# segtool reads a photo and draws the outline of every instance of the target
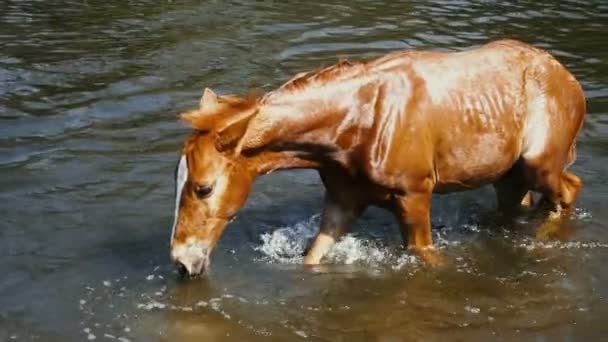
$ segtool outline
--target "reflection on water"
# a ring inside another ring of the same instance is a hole
[[[439,247],[449,257],[450,265],[439,269],[429,269],[420,265],[414,257],[405,255],[397,248],[371,241],[369,237],[350,236],[335,246],[326,265],[307,270],[288,265],[300,259],[300,246],[315,228],[318,221],[314,218],[265,234],[256,249],[263,255],[249,267],[255,268],[255,285],[248,276],[216,269],[210,278],[196,281],[176,281],[175,272],[169,267],[156,266],[135,284],[125,284],[125,277],[106,281],[87,289],[79,308],[88,318],[84,323],[87,332],[115,336],[129,332],[147,338],[155,336],[175,340],[196,340],[225,337],[254,339],[272,336],[286,339],[348,335],[360,339],[388,339],[406,336],[423,339],[444,337],[447,332],[463,338],[486,338],[496,335],[513,338],[535,334],[557,336],[560,326],[599,313],[595,298],[588,297],[591,290],[578,269],[581,256],[605,253],[608,244],[596,242],[540,242],[526,235],[507,230],[500,231],[477,225],[465,225],[457,229],[445,228]],[[116,318],[102,327],[95,321],[100,312],[103,317],[111,312]],[[582,212],[575,219],[583,221],[590,220],[589,213]],[[128,319],[134,310],[136,319]]]
[[[94,339],[123,341],[278,340],[466,340],[595,339],[608,335],[604,319],[608,313],[608,243],[604,200],[608,195],[608,43],[606,37],[608,5],[603,1],[535,1],[494,3],[465,1],[347,1],[284,3],[238,1],[27,1],[7,0],[0,4],[0,211],[0,339],[55,341]],[[402,251],[399,233],[389,214],[370,209],[348,237],[334,247],[325,265],[307,270],[300,265],[301,252],[317,228],[322,189],[314,171],[280,173],[259,179],[247,205],[223,237],[215,253],[210,277],[193,281],[180,281],[167,257],[172,208],[172,170],[187,129],[175,121],[176,113],[195,104],[203,87],[210,86],[222,93],[240,93],[251,87],[270,90],[298,72],[333,63],[338,57],[371,58],[397,49],[426,48],[447,51],[458,50],[501,37],[519,38],[549,50],[580,79],[589,101],[587,117],[574,170],[586,183],[575,215],[552,240],[535,240],[535,218],[521,218],[517,224],[505,226],[494,218],[494,199],[490,188],[433,199],[434,239],[449,261],[445,267],[430,269]]]

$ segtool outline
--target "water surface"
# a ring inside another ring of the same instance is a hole
[[[339,1],[317,2],[132,0],[128,1],[6,0],[0,4],[0,274],[0,340],[80,341],[89,339],[133,341],[328,340],[334,341],[487,340],[595,340],[608,336],[608,271],[608,248],[606,200],[608,193],[608,6],[605,1],[526,1],[510,2],[436,1]],[[428,269],[402,251],[398,229],[389,214],[370,209],[347,237],[332,250],[326,266],[307,271],[300,266],[300,251],[316,230],[323,191],[314,171],[283,172],[260,178],[244,209],[224,235],[214,255],[210,277],[194,281],[180,282],[167,255],[173,208],[173,172],[178,150],[189,130],[175,120],[179,112],[195,105],[206,85],[221,93],[242,93],[251,88],[271,90],[298,72],[334,63],[338,57],[367,59],[400,49],[419,48],[454,51],[507,37],[525,40],[553,53],[582,83],[588,98],[588,113],[573,171],[586,181],[574,216],[566,225],[561,239],[538,243],[534,238],[534,219],[507,227],[494,220],[495,201],[491,188],[434,198],[433,221],[435,241],[450,263],[441,269]]]

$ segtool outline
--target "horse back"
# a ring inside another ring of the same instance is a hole
[[[390,55],[375,62],[373,68],[384,76],[384,96],[375,117],[376,123],[368,148],[368,168],[371,176],[391,187],[403,187],[401,178],[419,178],[431,173],[437,192],[467,189],[496,181],[521,158],[535,159],[539,163],[550,163],[562,168],[573,159],[574,142],[582,124],[585,111],[584,96],[579,83],[562,65],[546,52],[517,41],[506,40],[490,43],[477,49],[454,53],[410,52]],[[397,94],[402,94],[402,98],[396,99]]]

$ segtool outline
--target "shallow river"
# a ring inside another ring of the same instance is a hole
[[[597,340],[608,337],[608,207],[608,4],[604,1],[552,1],[484,2],[462,1],[212,1],[146,0],[112,1],[88,0],[5,0],[0,3],[0,301],[0,340],[79,341],[225,341],[285,340],[376,341]],[[325,266],[309,271],[299,265],[301,250],[317,227],[323,189],[314,171],[282,172],[258,179],[245,208],[223,236],[213,258],[211,275],[204,279],[181,282],[169,260],[168,247],[173,208],[173,172],[178,150],[189,129],[176,121],[176,114],[196,104],[205,85],[221,93],[241,93],[251,88],[272,90],[296,73],[334,63],[339,56],[365,60],[397,49],[420,48],[454,51],[502,37],[519,38],[549,50],[573,72],[583,85],[588,99],[588,112],[574,169],[586,182],[575,212],[556,239],[540,243],[534,237],[535,220],[522,218],[516,226],[504,226],[495,221],[495,202],[492,189],[435,197],[433,204],[434,241],[449,261],[444,268],[428,268],[403,252],[397,226],[386,212],[369,209],[350,235],[333,248]]]

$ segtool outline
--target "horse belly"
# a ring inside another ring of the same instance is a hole
[[[450,192],[470,189],[494,182],[510,169],[520,156],[520,145],[516,134],[507,134],[496,132],[486,132],[486,133],[466,135],[452,139],[453,143],[447,144],[435,151],[435,172],[436,180],[434,192]]]

